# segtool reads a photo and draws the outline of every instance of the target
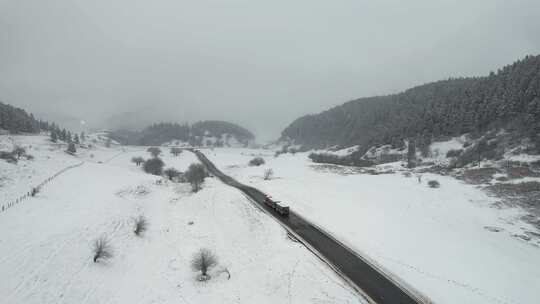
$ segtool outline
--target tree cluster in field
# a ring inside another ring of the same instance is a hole
[[[181,172],[172,167],[168,168],[164,170],[165,164],[161,158],[158,157],[163,153],[159,147],[151,147],[146,150],[152,157],[146,160],[141,157],[134,157],[130,160],[138,166],[142,166],[143,170],[147,173],[158,176],[165,176],[169,181],[186,182],[191,184],[193,192],[197,192],[200,190],[205,178],[209,176],[203,164],[191,164],[186,172]],[[176,148],[171,148],[170,153],[175,156],[179,155],[183,150]]]
[[[50,140],[53,142],[64,141],[62,142],[70,143],[79,144],[86,139],[86,136],[83,131],[80,135],[76,133],[73,133],[73,134],[69,131],[65,129],[61,129],[57,126],[53,124],[53,125],[50,130]]]
[[[16,163],[23,157],[27,159],[28,160],[32,160],[35,158],[31,155],[27,153],[26,148],[22,147],[23,146],[15,145],[11,151],[0,151],[0,159],[2,159],[10,163]]]
[[[454,78],[418,86],[398,94],[357,99],[315,115],[304,116],[296,120],[283,131],[280,139],[311,148],[324,148],[334,146],[346,146],[360,145],[356,157],[360,157],[371,147],[389,144],[395,147],[403,146],[405,141],[414,140],[417,150],[422,151],[434,140],[444,136],[455,136],[468,133],[476,137],[490,130],[505,129],[522,138],[529,137],[536,146],[536,152],[540,152],[540,56],[528,56],[523,59],[505,67],[485,77],[461,78]]]
[[[225,146],[229,145],[229,141],[234,137],[237,141],[246,145],[255,138],[251,132],[240,126],[228,122],[220,121],[201,121],[191,125],[187,124],[169,123],[158,123],[150,126],[139,132],[120,130],[111,133],[112,138],[121,143],[129,145],[160,145],[167,142],[176,140],[186,142],[193,146]],[[216,141],[204,141],[205,136],[213,137],[217,139]]]
[[[293,155],[294,155],[298,152],[304,152],[305,150],[293,147],[292,147],[288,144],[284,145],[283,145],[280,150],[276,151],[275,152],[274,157],[278,157],[280,155],[289,153]]]

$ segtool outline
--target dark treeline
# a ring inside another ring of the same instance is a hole
[[[25,110],[6,104],[0,102],[0,130],[5,130],[11,134],[30,133],[38,133],[41,131],[48,131],[51,137],[51,141],[55,142],[60,141],[79,143],[79,135],[74,133],[73,134],[68,130],[60,128],[57,124],[41,120],[36,119],[33,114],[29,114]]]
[[[50,127],[48,122],[37,120],[32,114],[28,114],[25,110],[6,104],[0,102],[0,128],[14,134],[23,132],[26,133],[36,133],[42,130],[49,130]]]
[[[395,146],[402,146],[405,139],[414,139],[424,145],[441,136],[453,136],[465,133],[480,134],[489,130],[504,128],[521,136],[531,138],[539,149],[540,145],[538,135],[540,128],[540,56],[528,56],[523,59],[492,73],[487,77],[455,78],[422,85],[394,95],[363,98],[351,101],[316,115],[309,115],[297,119],[282,132],[281,140],[289,140],[308,148],[323,148],[333,146],[343,146],[360,145],[360,150],[364,152],[372,146],[384,144],[391,144]]]
[[[111,137],[116,140],[124,144],[133,145],[159,145],[172,140],[177,140],[189,143],[193,145],[200,146],[205,144],[203,141],[205,136],[221,139],[217,145],[226,145],[228,140],[234,138],[241,143],[246,144],[254,139],[254,135],[249,131],[242,127],[232,123],[221,121],[201,121],[190,126],[189,124],[167,123],[157,123],[150,126],[139,132],[125,130],[121,130],[112,132]],[[226,134],[229,136],[222,136]]]
[[[228,122],[222,121],[202,121],[192,124],[192,134],[195,136],[203,136],[207,132],[212,136],[221,138],[223,134],[228,134],[232,136],[235,136],[238,141],[245,142],[254,140],[255,136],[248,130],[236,124]]]

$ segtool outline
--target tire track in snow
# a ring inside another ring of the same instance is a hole
[[[431,273],[397,259],[390,258],[381,254],[375,254],[379,257],[399,265],[403,267],[431,278],[436,280],[454,285],[467,290],[473,293],[490,300],[490,301],[499,303],[504,304],[516,304],[517,302],[510,300],[504,300],[488,294],[480,288],[472,286],[466,283],[461,282],[441,275]]]

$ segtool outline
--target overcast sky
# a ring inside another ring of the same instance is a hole
[[[228,120],[246,126],[263,139],[276,138],[282,129],[299,116],[318,112],[355,98],[398,92],[412,86],[453,76],[484,75],[529,54],[540,54],[540,1],[536,0],[368,1],[223,0],[219,1],[195,0],[0,0],[0,101],[22,107],[45,118],[85,120],[94,126],[114,115],[130,111],[151,113],[152,119],[187,121],[210,119]]]

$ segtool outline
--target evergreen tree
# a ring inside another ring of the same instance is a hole
[[[72,142],[71,141],[68,145],[67,152],[68,152],[72,154],[76,153],[76,147],[74,143]]]
[[[67,133],[66,129],[62,129],[62,130],[59,137],[61,141],[66,141],[67,139]]]
[[[407,157],[407,164],[408,168],[412,168],[416,167],[416,145],[414,141],[415,140],[409,140],[408,144]]]
[[[55,143],[58,141],[58,136],[56,130],[52,130],[50,133],[50,140]]]

